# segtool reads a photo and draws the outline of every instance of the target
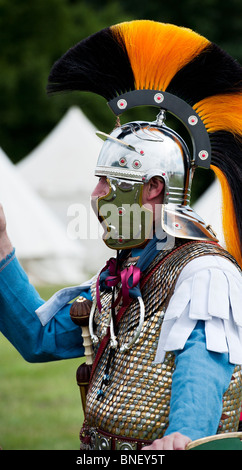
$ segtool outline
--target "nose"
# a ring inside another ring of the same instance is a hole
[[[102,196],[104,196],[108,194],[110,189],[106,177],[101,177],[99,180],[99,181],[91,195],[91,198],[98,198]]]

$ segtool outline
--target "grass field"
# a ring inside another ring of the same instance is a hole
[[[76,370],[82,360],[77,359],[41,364],[29,364],[21,357],[7,340],[0,333],[0,447],[4,450],[79,450],[79,433],[83,418],[79,389],[76,383]],[[57,288],[37,289],[43,298],[47,299]]]

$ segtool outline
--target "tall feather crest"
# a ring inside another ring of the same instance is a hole
[[[242,69],[240,64],[215,44],[189,29],[167,24],[146,20],[136,20],[115,25],[105,29],[85,39],[72,48],[54,64],[49,77],[48,93],[73,90],[90,91],[98,94],[109,100],[126,92],[137,89],[155,89],[172,93],[190,104],[202,119],[210,138],[212,149],[212,168],[220,180],[223,197],[223,217],[225,238],[228,250],[242,266],[242,106]]]

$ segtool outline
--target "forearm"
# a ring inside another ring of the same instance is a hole
[[[70,306],[65,306],[44,328],[41,324],[35,312],[38,307],[44,303],[35,289],[29,282],[28,278],[15,256],[13,255],[0,263],[0,330],[28,362],[42,362],[75,357],[82,356],[84,352],[82,344],[82,338],[80,328],[74,324],[70,318],[69,312]]]
[[[194,330],[186,344],[184,350],[178,353],[176,359],[176,369],[173,375],[172,391],[170,409],[169,426],[165,434],[168,435],[174,432],[178,432],[189,437],[193,440],[210,435],[216,434],[220,419],[222,410],[222,397],[229,385],[233,371],[235,366],[229,363],[228,358],[228,354],[214,353],[209,352],[206,348],[205,337],[203,322],[198,322],[198,326]]]
[[[12,244],[8,236],[6,231],[2,232],[4,233],[0,233],[0,262],[3,260],[12,252],[13,248]]]

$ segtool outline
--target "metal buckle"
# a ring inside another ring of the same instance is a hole
[[[137,443],[135,442],[131,442],[115,439],[115,450],[128,451],[137,450]]]
[[[111,450],[112,446],[112,438],[110,437],[104,436],[100,434],[96,431],[93,431],[91,434],[91,438],[93,438],[94,448],[96,450]]]

